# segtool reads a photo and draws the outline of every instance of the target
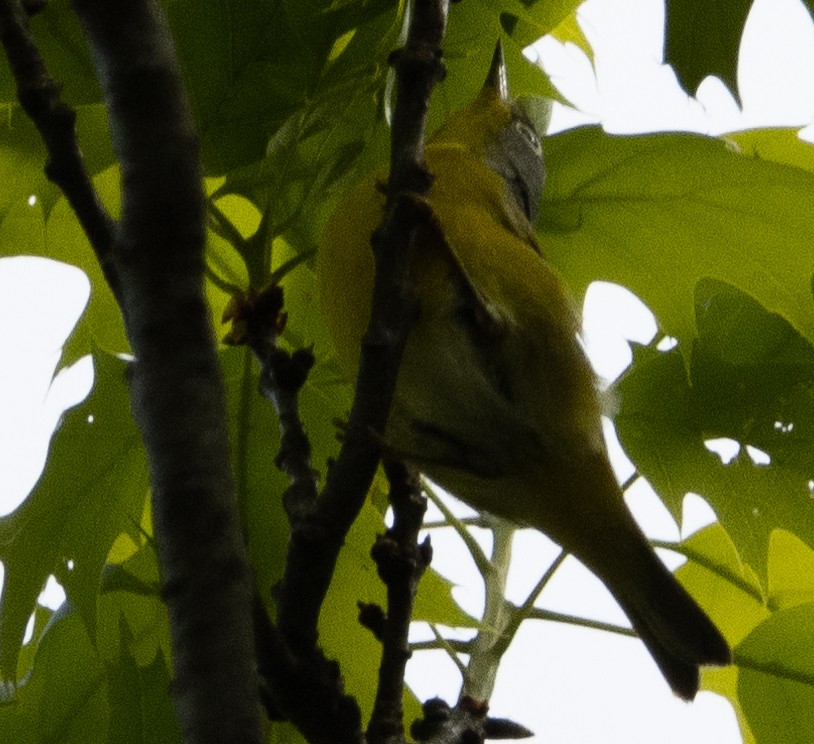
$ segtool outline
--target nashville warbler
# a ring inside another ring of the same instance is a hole
[[[593,571],[617,599],[676,695],[692,700],[699,688],[699,666],[729,664],[729,646],[714,625],[658,558],[627,509],[607,455],[601,425],[601,407],[597,381],[579,340],[580,316],[566,286],[546,258],[534,231],[545,174],[541,141],[524,102],[509,100],[502,51],[499,46],[485,84],[475,100],[445,123],[426,146],[426,162],[434,180],[425,200],[435,218],[421,228],[410,246],[410,275],[419,303],[419,316],[407,340],[385,437],[388,450],[476,508],[544,532]],[[375,185],[386,180],[386,172],[377,171],[343,196],[324,233],[317,258],[323,305],[339,357],[351,374],[356,373],[361,340],[368,325],[373,276],[370,236],[383,217],[384,197]]]

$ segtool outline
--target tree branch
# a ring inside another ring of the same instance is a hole
[[[362,739],[360,710],[355,700],[343,693],[343,683],[338,665],[325,659],[316,648],[308,657],[296,657],[288,647],[285,640],[271,621],[259,595],[256,595],[256,631],[259,671],[267,687],[268,699],[267,704],[274,718],[282,716],[294,724],[310,744],[360,744]]]
[[[429,217],[414,195],[426,192],[430,184],[423,157],[426,112],[431,90],[442,74],[441,48],[447,17],[447,0],[417,0],[406,46],[393,57],[397,78],[397,100],[392,136],[392,162],[386,217],[373,239],[375,274],[370,324],[363,345],[355,396],[342,449],[315,508],[293,526],[285,572],[278,594],[278,625],[293,648],[305,652],[316,645],[318,616],[346,534],[362,507],[380,459],[382,438],[388,417],[403,348],[416,311],[407,274],[409,246],[416,227]]]
[[[105,97],[122,175],[123,212],[114,253],[127,332],[136,360],[132,384],[132,407],[143,436],[150,464],[155,532],[164,596],[170,613],[175,679],[171,690],[186,742],[262,741],[252,618],[252,587],[238,518],[230,467],[225,399],[203,287],[204,204],[197,139],[168,27],[160,7],[152,0],[73,0],[88,37]]]
[[[105,278],[117,300],[121,306],[121,290],[113,259],[114,237],[114,223],[102,204],[87,171],[77,140],[75,126],[76,112],[61,100],[61,87],[48,73],[29,28],[29,16],[43,7],[31,0],[23,7],[18,0],[0,0],[0,39],[5,49],[17,87],[17,96],[23,109],[39,131],[47,150],[45,176],[62,190],[74,211],[94,250]]]
[[[382,656],[376,697],[367,735],[369,744],[384,744],[404,741],[403,710],[402,703],[406,665],[411,655],[408,637],[414,602],[420,579],[429,565],[432,552],[428,538],[419,546],[418,536],[426,509],[426,499],[422,493],[418,474],[400,462],[386,461],[385,467],[390,483],[390,501],[394,514],[393,527],[377,540],[372,550],[380,576],[387,588],[387,615],[382,628]]]
[[[226,342],[248,345],[261,365],[260,392],[273,403],[277,412],[282,442],[275,463],[288,475],[290,482],[283,499],[287,514],[292,525],[298,524],[309,514],[317,499],[316,475],[312,468],[310,443],[299,415],[298,396],[314,360],[310,350],[299,350],[291,354],[278,347],[279,334],[284,330],[286,317],[283,311],[283,289],[273,282],[266,287],[233,299],[223,318],[233,322]],[[326,659],[317,645],[307,651],[293,652],[283,635],[270,619],[261,596],[256,593],[254,605],[258,670],[261,676],[267,709],[271,718],[282,716],[294,723],[311,744],[358,744],[362,740],[361,713],[355,700],[346,694],[337,664]]]
[[[310,349],[300,349],[291,354],[278,347],[278,341],[288,319],[283,310],[283,289],[274,281],[261,290],[251,290],[239,297],[233,297],[224,315],[224,321],[231,321],[232,326],[225,340],[226,344],[247,344],[260,364],[260,393],[273,403],[277,413],[281,439],[280,449],[276,458],[276,465],[289,477],[290,483],[283,500],[290,521],[296,522],[300,513],[307,513],[317,500],[317,476],[311,465],[311,445],[299,414],[299,393],[314,362],[313,354]]]

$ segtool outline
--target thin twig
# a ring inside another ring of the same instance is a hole
[[[516,526],[506,521],[490,515],[488,519],[493,535],[493,541],[488,571],[483,574],[485,593],[485,604],[482,622],[471,646],[471,655],[464,678],[462,695],[478,700],[488,701],[492,694],[500,661],[510,641],[507,631],[513,620],[513,608],[505,598],[506,586],[511,560],[511,550]]]
[[[252,351],[260,364],[260,392],[275,405],[281,437],[281,444],[275,463],[288,476],[289,485],[283,496],[284,505],[294,532],[312,512],[317,496],[316,474],[311,467],[311,445],[299,414],[299,393],[315,360],[310,350],[299,350],[291,354],[279,347],[279,337],[285,326],[286,316],[283,312],[283,289],[274,283],[259,291],[250,291],[232,300],[224,318],[233,322],[227,340],[232,343],[246,344]],[[358,744],[362,739],[361,716],[357,702],[345,693],[341,676],[335,662],[328,661],[318,647],[305,651],[292,648],[277,625],[271,622],[262,598],[256,590],[254,605],[254,623],[258,668],[264,705],[270,718],[283,718],[294,723],[311,744]]]
[[[531,609],[536,600],[553,576],[563,563],[569,554],[562,550],[558,554],[529,593],[524,603],[518,609],[521,615],[527,614]]]
[[[49,75],[29,27],[29,13],[40,9],[30,3],[24,9],[18,0],[0,0],[0,39],[5,49],[17,87],[17,95],[21,105],[38,130],[47,150],[46,177],[61,189],[74,211],[95,252],[104,276],[120,307],[122,303],[120,282],[113,260],[115,236],[114,222],[105,209],[93,185],[78,144],[75,127],[76,112],[61,100],[61,86]]]
[[[444,525],[452,527],[464,543],[475,564],[476,568],[482,577],[485,577],[494,570],[491,561],[473,535],[467,528],[470,522],[456,517],[430,483],[425,480],[424,486],[429,498],[441,512],[445,520]],[[489,521],[484,515],[478,517],[476,526],[481,526],[489,529]]]
[[[435,638],[434,648],[440,648],[445,651],[464,679],[466,671],[466,667],[459,657],[457,653],[470,653],[472,644],[472,640],[466,641],[444,638],[434,623],[430,623],[430,628]],[[414,651],[421,649],[421,644],[415,643],[411,646]],[[427,648],[431,647],[428,643]]]
[[[568,614],[537,608],[533,608],[528,615],[529,618],[547,621],[556,622],[613,633],[634,638],[638,637],[635,631],[631,628],[601,621],[597,621]]]
[[[387,588],[387,614],[382,636],[382,655],[377,692],[366,738],[370,744],[384,744],[404,741],[403,712],[402,704],[405,668],[411,653],[408,638],[415,597],[420,579],[431,561],[431,549],[428,537],[419,546],[418,537],[426,507],[426,499],[422,494],[418,474],[399,462],[385,461],[385,468],[390,484],[390,500],[394,515],[393,526],[376,541],[371,553],[377,565],[379,573]]]
[[[375,274],[370,323],[363,345],[355,397],[340,454],[328,474],[327,484],[312,515],[293,527],[285,571],[278,593],[278,625],[293,648],[305,653],[316,645],[318,616],[346,535],[362,507],[380,459],[382,442],[404,344],[417,311],[410,291],[407,270],[411,238],[417,225],[429,217],[414,195],[425,192],[430,185],[423,164],[425,119],[432,87],[441,74],[441,45],[446,26],[447,0],[419,0],[415,3],[412,24],[404,50],[396,58],[398,99],[393,128],[391,184],[385,220],[374,241]]]
[[[283,289],[273,282],[259,292],[249,292],[240,299],[234,298],[226,318],[232,320],[233,326],[228,338],[235,343],[245,343],[252,349],[260,365],[260,392],[274,404],[277,415],[281,438],[280,447],[275,463],[289,477],[289,486],[284,496],[284,503],[292,525],[296,525],[302,514],[310,513],[317,499],[317,476],[311,465],[311,445],[299,413],[299,394],[314,363],[313,352],[309,349],[300,349],[290,354],[279,346],[279,337],[285,326],[287,316],[283,312]]]

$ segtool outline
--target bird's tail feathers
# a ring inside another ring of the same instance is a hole
[[[686,700],[692,700],[700,687],[700,666],[722,666],[731,662],[731,654],[728,644],[709,618],[652,551],[647,566],[647,580],[637,585],[635,593],[628,595],[613,592],[676,695]]]

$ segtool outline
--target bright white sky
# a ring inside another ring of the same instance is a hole
[[[814,25],[800,0],[756,0],[745,34],[739,70],[743,112],[718,80],[704,80],[695,100],[678,88],[672,70],[662,64],[663,10],[662,0],[588,0],[580,11],[580,21],[595,51],[595,69],[579,50],[546,39],[538,46],[545,68],[579,111],[555,108],[552,131],[587,122],[601,122],[610,132],[625,133],[661,130],[689,130],[714,134],[751,127],[778,125],[807,125],[814,122]],[[514,718],[538,733],[537,741],[553,744],[592,744],[603,741],[631,744],[741,744],[733,713],[726,702],[705,692],[690,706],[674,698],[639,641],[561,625],[536,623],[525,627],[502,668],[492,706],[492,714]],[[49,438],[62,410],[83,398],[90,386],[90,365],[86,360],[52,378],[62,343],[87,300],[88,283],[80,271],[40,260],[0,258],[0,467],[0,514],[9,512],[23,500],[42,470]],[[590,290],[584,318],[591,356],[600,374],[612,380],[630,360],[626,338],[647,342],[656,330],[652,318],[640,302],[621,289],[606,286]],[[547,587],[542,606],[623,624],[624,618],[598,580],[571,560]],[[477,613],[483,604],[479,581],[461,544],[434,534],[435,566],[460,585],[455,595],[468,611]],[[508,593],[518,601],[554,554],[554,547],[543,536],[526,531],[516,538],[515,563],[525,569],[513,571]],[[459,688],[456,672],[436,653],[420,654],[411,662],[410,679],[421,698],[439,695],[453,701]],[[631,502],[650,535],[668,540],[678,537],[677,528],[656,498],[640,487]],[[710,510],[696,497],[689,497],[685,533],[710,520]],[[631,471],[623,457],[618,458],[620,476],[626,477]]]

